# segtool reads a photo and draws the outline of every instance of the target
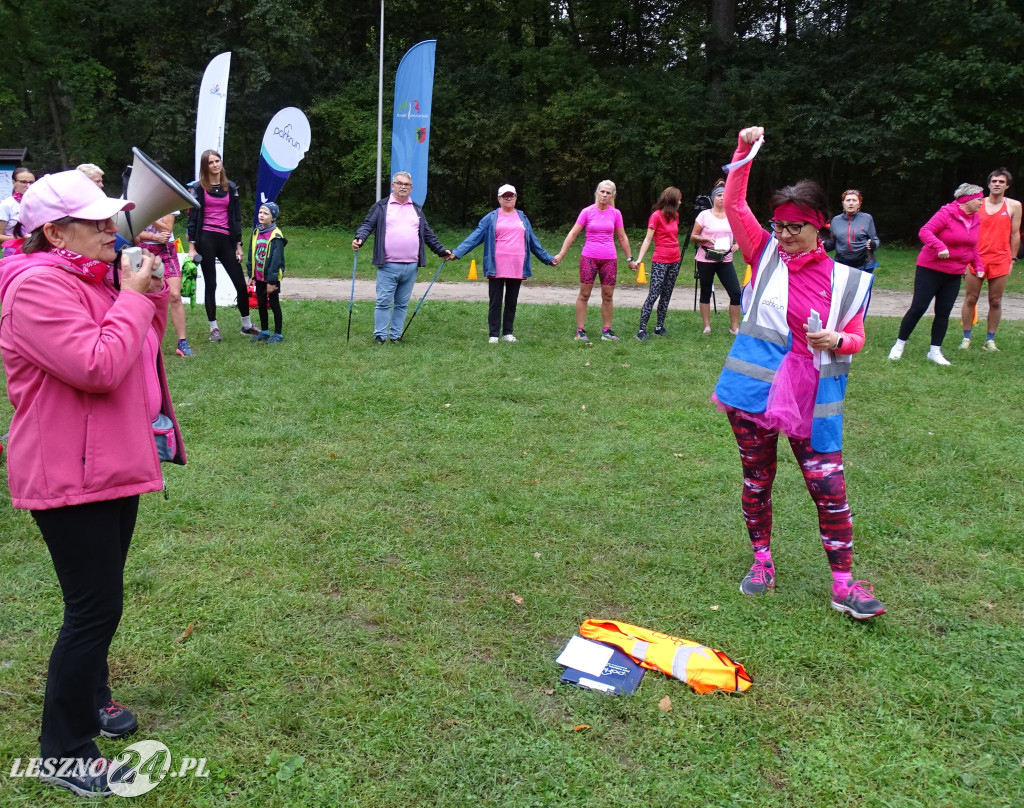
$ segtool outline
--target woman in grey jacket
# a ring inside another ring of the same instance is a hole
[[[824,243],[827,250],[835,250],[835,261],[846,265],[871,272],[878,265],[874,253],[880,244],[872,216],[861,210],[863,196],[859,191],[850,189],[844,192],[842,199],[844,213],[832,218],[830,226],[832,236]]]

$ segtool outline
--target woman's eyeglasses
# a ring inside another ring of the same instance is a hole
[[[112,222],[111,217],[103,220],[93,220],[73,218],[72,217],[71,222],[91,225],[95,228],[96,232],[102,232],[106,231]]]
[[[18,183],[26,185],[30,185],[34,183],[34,180],[28,180],[17,179],[13,180],[14,183]]]
[[[808,226],[809,223],[805,222],[799,223],[794,223],[778,222],[773,219],[770,223],[771,227],[776,234],[780,234],[784,231],[790,235],[798,235],[805,226]]]

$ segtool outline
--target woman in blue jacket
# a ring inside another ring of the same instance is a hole
[[[516,188],[506,183],[498,189],[499,208],[483,217],[468,238],[453,251],[456,258],[461,258],[483,242],[484,248],[483,264],[489,287],[489,343],[498,343],[500,339],[509,342],[516,342],[513,327],[518,297],[523,279],[531,277],[531,252],[547,265],[555,266],[558,262],[539,243],[526,216],[515,207],[517,199]]]

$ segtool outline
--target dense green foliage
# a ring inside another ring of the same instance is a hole
[[[285,301],[285,343],[255,347],[235,331],[217,345],[197,338],[195,359],[178,359],[165,339],[169,380],[189,451],[189,465],[167,469],[170,499],[145,495],[125,574],[125,614],[110,654],[115,697],[138,712],[142,729],[132,740],[99,742],[112,755],[138,739],[160,739],[175,756],[208,757],[209,779],[169,778],[137,803],[144,806],[288,808],[624,808],[1017,807],[1024,803],[1024,730],[1020,515],[1024,505],[1019,418],[1024,328],[1007,322],[1000,331],[1001,353],[953,351],[951,369],[925,362],[926,334],[918,333],[899,364],[885,359],[897,321],[868,317],[868,346],[855,360],[849,391],[844,455],[855,522],[854,572],[871,580],[890,613],[870,624],[856,624],[828,608],[830,578],[807,489],[784,441],[774,490],[777,593],[753,600],[737,591],[751,555],[740,511],[740,469],[734,439],[708,397],[731,340],[724,327],[704,338],[696,313],[670,311],[668,338],[581,346],[571,340],[571,306],[520,306],[516,344],[487,345],[486,304],[427,302],[401,345],[371,346],[372,301],[356,304],[352,342],[345,343],[345,304]],[[6,777],[15,758],[35,755],[47,659],[60,619],[60,592],[44,545],[29,513],[13,511],[5,494],[0,512],[0,805],[37,807],[73,805],[68,795],[32,780]],[[756,682],[743,696],[696,695],[682,684],[650,672],[635,697],[619,700],[558,685],[560,647],[586,617],[618,618],[715,645],[745,664]],[[202,335],[206,321],[199,306],[190,316],[190,334]]]
[[[435,220],[463,226],[493,206],[494,190],[504,180],[518,185],[523,205],[538,224],[559,228],[589,201],[597,180],[614,178],[628,225],[642,225],[652,200],[664,185],[677,184],[688,198],[706,189],[730,156],[740,124],[765,124],[770,140],[754,178],[754,200],[761,205],[771,188],[804,176],[818,178],[835,198],[847,187],[861,188],[885,238],[911,236],[960,181],[980,182],[997,165],[1021,168],[1013,143],[1024,127],[1024,106],[1017,103],[1024,80],[1024,30],[1020,0],[774,0],[632,0],[468,0],[462,3],[388,0],[385,25],[385,129],[389,124],[394,71],[405,49],[423,38],[438,39],[431,149],[430,210]],[[320,0],[211,0],[203,6],[181,0],[141,0],[117,15],[98,0],[0,0],[0,27],[9,46],[0,50],[0,138],[5,146],[29,146],[37,173],[92,160],[117,173],[136,144],[182,178],[191,174],[196,93],[202,71],[213,54],[233,51],[225,154],[228,173],[251,194],[262,132],[275,110],[293,103],[308,112],[313,128],[313,147],[284,191],[282,202],[297,224],[352,223],[374,198],[379,3],[358,0],[339,6]],[[385,172],[391,149],[385,136]]]

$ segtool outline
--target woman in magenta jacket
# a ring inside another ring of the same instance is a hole
[[[942,353],[941,347],[948,325],[949,317],[959,292],[962,279],[969,265],[978,273],[985,271],[977,248],[980,220],[977,214],[983,201],[983,190],[979,185],[963,183],[954,191],[954,201],[940,208],[920,230],[919,235],[924,245],[918,256],[912,302],[901,323],[897,340],[889,354],[890,361],[902,358],[906,342],[933,299],[935,315],[931,331],[931,346],[925,358],[939,365],[951,365]]]
[[[44,772],[40,779],[88,797],[111,793],[107,764],[93,739],[99,734],[117,739],[137,729],[135,716],[112,699],[108,681],[107,654],[122,613],[123,571],[141,494],[160,490],[163,485],[155,433],[167,444],[166,458],[183,465],[185,457],[158,350],[168,313],[168,287],[152,273],[155,258],[145,252],[140,270],[132,274],[127,261],[122,263],[118,290],[114,270],[115,212],[135,207],[131,201],[110,199],[81,172],[73,170],[43,177],[24,196],[20,219],[27,234],[22,253],[0,261],[0,346],[13,413],[8,450],[8,479],[14,507],[30,510],[50,553],[64,599],[64,620],[49,662],[40,738],[41,758],[81,758],[90,768],[85,771]]]

